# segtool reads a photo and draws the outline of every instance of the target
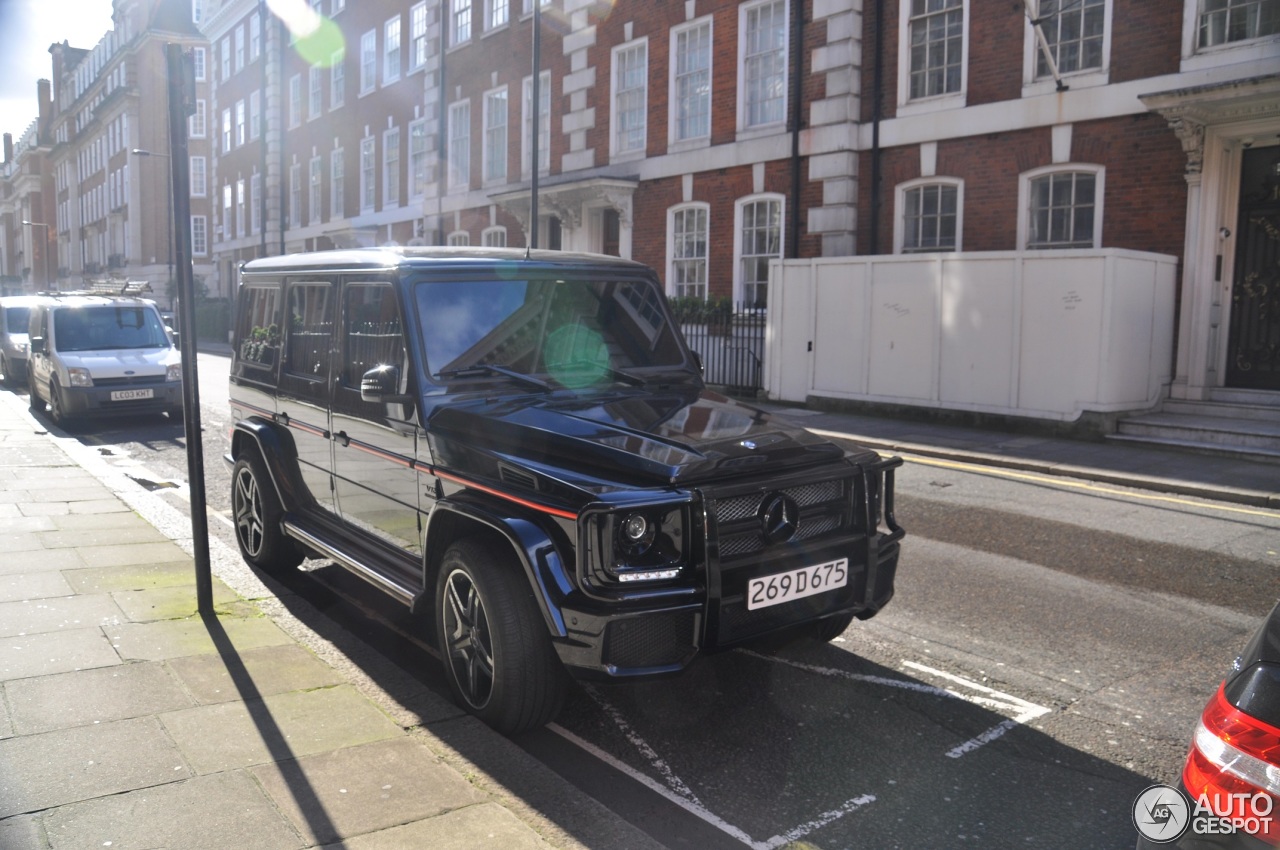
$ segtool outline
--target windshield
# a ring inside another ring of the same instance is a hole
[[[4,310],[6,329],[7,333],[12,334],[26,334],[28,331],[28,325],[30,308],[26,307],[9,307]]]
[[[170,343],[158,316],[153,309],[137,306],[112,306],[105,305],[57,309],[54,313],[54,334],[57,350],[64,352],[106,350],[167,348]]]
[[[500,366],[526,375],[543,374],[568,387],[580,387],[604,380],[615,380],[626,371],[654,367],[682,367],[685,363],[683,348],[661,305],[662,293],[651,282],[639,281],[541,280],[500,280],[491,281],[423,282],[415,290],[430,372],[436,376],[486,366]]]

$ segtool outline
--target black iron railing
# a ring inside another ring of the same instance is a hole
[[[766,319],[765,310],[756,306],[724,301],[704,301],[688,299],[673,299],[671,305],[675,318],[691,348],[701,356],[706,382],[733,395],[756,397],[763,388],[763,365]]]

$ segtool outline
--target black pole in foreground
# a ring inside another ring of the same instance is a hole
[[[182,360],[183,403],[196,586],[197,610],[202,615],[213,614],[211,566],[209,553],[201,420],[198,387],[195,307],[190,220],[189,164],[187,131],[188,117],[194,113],[194,67],[192,58],[179,44],[166,44],[168,80],[169,131],[173,226],[179,299],[180,329],[179,342]]]

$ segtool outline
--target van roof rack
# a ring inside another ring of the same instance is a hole
[[[88,295],[111,296],[139,296],[153,292],[149,281],[141,280],[132,281],[108,279],[107,280],[87,281],[84,288],[73,290],[43,291],[37,294],[49,296],[83,296]]]

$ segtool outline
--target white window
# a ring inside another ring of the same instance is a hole
[[[486,30],[491,30],[506,25],[509,19],[509,0],[485,0],[485,14],[486,20],[485,24]]]
[[[391,128],[384,133],[383,144],[383,209],[391,208],[399,205],[400,171],[400,140],[401,136],[399,128]]]
[[[371,92],[376,86],[377,59],[376,38],[376,30],[370,30],[361,37],[360,91],[361,95]]]
[[[425,119],[420,119],[409,124],[409,198],[416,199],[423,197],[425,193],[428,179],[428,159],[426,125]]]
[[[302,216],[303,211],[302,202],[303,185],[302,164],[298,162],[293,162],[290,167],[288,222],[290,227],[299,227],[303,225]]]
[[[206,256],[208,253],[207,220],[206,216],[202,215],[191,215],[191,222],[192,251],[195,256]]]
[[[206,168],[207,162],[205,156],[191,156],[189,164],[190,186],[190,196],[195,197],[205,197],[207,193],[207,173]]]
[[[222,150],[224,153],[229,152],[232,148],[232,133],[231,108],[223,109],[222,116],[222,123],[221,127],[222,135]]]
[[[422,69],[426,65],[428,44],[427,39],[427,10],[425,2],[421,2],[410,8],[410,47],[409,68],[410,72]]]
[[[256,12],[251,15],[249,22],[249,57],[250,61],[255,60],[260,56],[261,50],[261,19]]]
[[[506,247],[507,243],[507,232],[505,227],[497,226],[485,228],[481,235],[481,244],[486,247]]]
[[[195,138],[204,138],[206,133],[206,111],[207,107],[205,99],[197,99],[194,114],[189,117],[189,136]]]
[[[246,205],[247,201],[245,180],[242,178],[237,180],[235,188],[236,194],[236,230],[238,238],[246,236],[247,218],[247,210]]]
[[[232,185],[229,183],[223,185],[223,207],[222,228],[221,232],[227,239],[231,238],[232,228]]]
[[[203,21],[204,0],[192,0],[191,11],[192,23],[199,24]]]
[[[220,79],[224,82],[230,78],[231,74],[231,40],[230,36],[224,36],[220,42],[219,55],[220,61],[221,75]]]
[[[1040,27],[1048,49],[1037,51],[1036,78],[1051,76],[1050,57],[1061,75],[1103,67],[1104,55],[1103,51],[1107,6],[1106,0],[1040,0],[1039,13]]]
[[[261,175],[255,172],[250,179],[250,218],[251,224],[250,233],[257,234],[261,232]]]
[[[237,147],[246,143],[246,106],[244,100],[238,100],[235,105],[235,139]]]
[[[330,110],[337,109],[345,104],[345,72],[344,68],[345,54],[344,50],[339,50],[333,56],[330,77]]]
[[[735,289],[742,301],[757,308],[766,306],[769,261],[781,258],[783,233],[782,220],[782,196],[754,196],[736,204],[736,260]]]
[[[900,42],[902,48],[905,97],[900,95],[900,103],[961,93],[964,87],[966,12],[964,0],[903,0],[903,17],[906,23]]]
[[[346,0],[332,0],[331,8],[333,16],[345,10]]]
[[[294,128],[300,126],[302,121],[302,80],[300,74],[294,74],[289,81],[289,127]]]
[[[204,47],[195,47],[193,50],[193,57],[194,77],[196,82],[204,82],[206,79],[206,52]]]
[[[787,4],[784,0],[771,0],[767,2],[740,7],[740,98],[739,121],[741,129],[747,129],[779,124],[786,118],[787,39],[788,35]]]
[[[550,128],[551,76],[549,71],[544,71],[539,76],[538,138],[537,136],[539,172],[544,173],[550,169]],[[528,176],[531,172],[533,118],[532,99],[532,77],[526,77],[523,82],[522,115],[522,174]]]
[[[1197,44],[1200,49],[1209,48],[1225,44],[1262,38],[1280,33],[1280,0],[1200,0]]]
[[[897,208],[899,213],[895,221],[895,253],[936,252],[950,252],[961,250],[961,210],[963,187],[959,180],[929,177],[899,185],[897,193]]]
[[[673,208],[670,212],[668,228],[669,238],[669,248],[668,293],[673,296],[705,299],[707,295],[708,269],[708,223],[709,207],[704,203]]]
[[[507,174],[507,144],[508,98],[507,88],[503,87],[486,93],[484,102],[483,129],[484,136],[483,165],[484,181],[489,182],[505,181]]]
[[[376,201],[376,139],[370,136],[362,139],[360,145],[360,206],[361,212],[368,212],[374,209]]]
[[[249,139],[256,139],[260,137],[261,129],[261,102],[260,91],[250,91],[248,113],[249,111]]]
[[[450,22],[450,45],[458,45],[470,40],[471,34],[472,0],[453,0]]]
[[[398,16],[387,21],[384,27],[384,42],[383,83],[387,84],[399,80],[401,73],[401,18]]]
[[[707,19],[671,32],[671,89],[669,97],[671,112],[669,118],[671,142],[679,142],[710,137],[712,30],[711,19]]]
[[[450,246],[470,246],[470,237],[468,232],[464,231],[454,231],[447,236],[447,244]]]
[[[308,205],[309,211],[308,220],[310,224],[316,224],[321,221],[322,213],[322,158],[317,156],[310,159],[308,169]]]
[[[1098,166],[1074,164],[1037,169],[1021,175],[1019,186],[1019,246],[1028,249],[1096,248],[1101,246],[1101,231],[1104,170]]]
[[[469,186],[470,174],[470,101],[461,101],[450,105],[448,117],[449,128],[448,167],[448,185],[450,189],[464,189]]]
[[[339,219],[345,217],[345,201],[344,166],[343,149],[338,148],[331,152],[330,157],[330,220]]]
[[[245,62],[245,30],[243,26],[237,26],[234,32],[234,38],[235,50],[234,54],[235,62],[235,71],[237,72],[243,69]]]
[[[613,154],[643,153],[646,144],[647,92],[647,39],[614,48],[613,52],[612,71],[613,103],[611,120],[612,125]]]

